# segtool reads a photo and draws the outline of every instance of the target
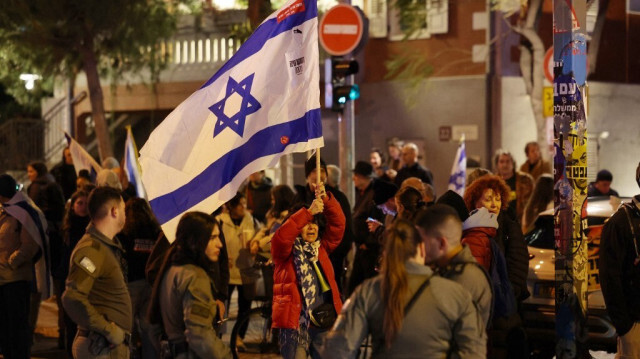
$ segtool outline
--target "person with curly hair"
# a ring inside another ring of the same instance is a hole
[[[507,186],[499,176],[493,175],[488,175],[480,178],[473,182],[465,191],[463,198],[467,207],[471,212],[470,217],[465,220],[463,224],[463,238],[462,243],[469,246],[473,255],[479,263],[488,271],[490,270],[491,258],[491,238],[495,237],[497,232],[498,224],[497,218],[501,210],[508,208],[508,202],[503,204],[502,199],[509,197],[509,190]]]
[[[499,254],[492,252],[492,241],[496,241],[493,247],[498,249],[504,257],[507,275],[516,301],[521,302],[529,296],[526,284],[528,272],[528,250],[520,226],[505,211],[508,207],[509,189],[504,180],[496,175],[486,175],[478,178],[465,190],[464,199],[468,209],[472,211],[470,217],[463,223],[463,242],[470,246],[475,259],[488,270],[492,269],[492,257]],[[490,336],[491,348],[490,353],[492,357],[501,358],[517,358],[526,356],[526,336],[522,329],[520,316],[516,313],[508,316],[494,318]]]

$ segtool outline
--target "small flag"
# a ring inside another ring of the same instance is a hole
[[[125,143],[124,161],[123,165],[126,170],[128,181],[134,185],[136,189],[137,196],[141,198],[146,198],[146,194],[142,183],[140,166],[138,162],[138,151],[130,126],[127,126],[127,135]]]
[[[455,159],[452,167],[451,174],[449,181],[448,189],[452,190],[456,192],[463,197],[465,188],[466,180],[466,166],[467,162],[466,157],[465,140],[464,135],[462,135]]]
[[[79,174],[80,171],[84,169],[88,170],[90,174],[92,179],[95,179],[96,175],[102,168],[88,152],[74,139],[65,131],[65,136],[68,143],[69,148],[72,158],[76,174]]]
[[[152,208],[168,239],[173,242],[178,221],[183,213],[196,210],[211,213],[235,195],[239,186],[250,174],[275,165],[283,154],[302,152],[323,146],[320,106],[317,5],[315,0],[289,0],[284,6],[269,16],[229,60],[198,90],[176,108],[153,132],[140,152],[142,179]]]

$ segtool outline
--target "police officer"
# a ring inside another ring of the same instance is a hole
[[[155,281],[152,293],[152,300],[149,312],[151,323],[162,323],[168,342],[168,346],[163,345],[162,355],[177,359],[198,358],[231,359],[232,355],[229,349],[218,336],[213,326],[217,316],[221,317],[223,313],[222,303],[214,298],[215,286],[211,276],[213,263],[218,261],[222,247],[220,236],[220,226],[213,217],[201,212],[188,212],[179,220],[175,242],[171,247]]]
[[[121,231],[125,222],[125,204],[118,190],[106,187],[100,187],[92,191],[88,200],[88,205],[91,222],[84,236],[78,243],[71,256],[70,268],[62,301],[65,309],[70,317],[79,326],[72,350],[74,358],[129,358],[129,350],[128,346],[132,327],[132,307],[125,279],[126,273],[122,247],[115,235]]]

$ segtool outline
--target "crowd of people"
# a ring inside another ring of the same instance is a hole
[[[146,200],[138,197],[120,164],[112,157],[103,162],[103,169],[92,177],[88,170],[76,174],[68,148],[64,150],[62,162],[49,172],[43,162],[30,163],[26,170],[31,183],[24,195],[11,175],[0,175],[0,348],[5,358],[28,358],[40,301],[54,294],[59,308],[59,344],[73,358],[129,357],[140,358],[231,358],[228,344],[220,339],[219,327],[228,315],[231,297],[237,298],[238,316],[249,311],[256,296],[257,276],[254,264],[258,259],[272,265],[266,282],[273,294],[272,321],[283,358],[354,358],[369,335],[375,357],[419,357],[528,358],[527,338],[519,312],[522,301],[530,295],[526,285],[529,258],[523,234],[532,229],[538,214],[553,205],[553,181],[550,164],[541,158],[539,145],[533,141],[525,146],[527,161],[517,170],[513,155],[505,150],[496,151],[491,170],[478,168],[469,173],[464,197],[450,190],[436,197],[433,172],[419,163],[419,146],[391,139],[386,152],[373,147],[367,161],[358,161],[350,172],[357,195],[353,204],[338,187],[342,169],[311,157],[305,164],[305,183],[293,187],[273,184],[263,171],[252,174],[234,197],[214,213],[188,212],[181,217],[173,243],[169,243]],[[602,195],[611,194],[612,175],[604,169],[589,190]],[[234,344],[243,348],[244,326]]]

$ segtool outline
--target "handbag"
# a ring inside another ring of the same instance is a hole
[[[321,329],[328,329],[332,327],[335,322],[337,318],[337,314],[333,303],[327,303],[325,302],[317,307],[311,311],[310,319],[315,326]]]

